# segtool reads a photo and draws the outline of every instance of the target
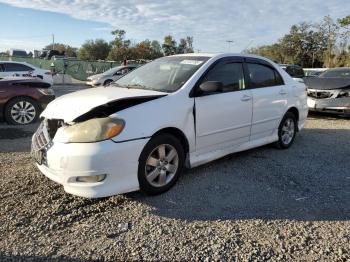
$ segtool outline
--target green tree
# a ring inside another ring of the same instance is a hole
[[[48,45],[44,47],[44,49],[49,50],[53,50],[53,49],[58,51],[62,53],[66,57],[72,57],[76,56],[76,55],[78,48],[73,47],[69,45],[67,45],[60,43],[55,43],[54,46],[51,44]]]
[[[162,47],[163,51],[166,56],[176,54],[177,52],[177,44],[176,42],[171,35],[169,35],[164,37],[164,41],[162,45]]]
[[[131,43],[131,41],[129,40],[125,40],[126,31],[121,29],[117,29],[113,31],[110,33],[114,36],[114,40],[110,43],[115,47],[118,48],[125,47],[129,47]]]
[[[318,25],[319,29],[319,31],[323,36],[323,37],[327,39],[327,48],[325,52],[324,53],[324,65],[327,67],[333,67],[333,61],[334,55],[333,53],[335,45],[336,44],[339,31],[339,27],[330,16],[325,16],[322,22]]]
[[[109,43],[102,39],[97,39],[95,40],[87,40],[78,51],[78,58],[82,60],[105,60],[107,57],[111,49],[111,47]]]

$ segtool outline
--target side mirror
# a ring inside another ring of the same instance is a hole
[[[221,91],[223,86],[222,82],[214,81],[209,81],[202,83],[199,87],[199,89],[204,93],[209,93]]]

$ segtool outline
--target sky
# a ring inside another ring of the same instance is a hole
[[[183,37],[194,36],[194,47],[196,51],[207,52],[240,52],[246,48],[275,42],[289,31],[290,26],[303,21],[310,22],[320,22],[324,16],[329,15],[335,19],[350,15],[350,5],[349,0],[334,0],[330,1],[318,0],[174,0],[104,0],[100,1],[92,0],[0,0],[0,15],[2,23],[2,28],[0,32],[0,51],[5,51],[11,48],[18,48],[28,50],[41,49],[52,42],[52,33],[55,37],[55,42],[67,44],[78,48],[88,39],[104,38],[107,42],[113,39],[110,33],[113,29],[123,29],[127,32],[126,37],[136,42],[146,39],[162,41],[165,35],[173,35],[177,40]],[[227,43],[229,39],[233,43]]]

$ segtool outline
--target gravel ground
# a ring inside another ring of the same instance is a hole
[[[0,173],[2,178],[0,186],[0,261],[30,260],[35,261],[93,261],[98,260],[113,261],[138,260],[157,261],[161,260],[238,261],[261,261],[265,260],[298,261],[350,261],[350,149],[350,119],[313,115],[308,119],[306,127],[298,136],[292,148],[281,151],[268,146],[232,155],[206,165],[185,172],[175,187],[163,195],[150,197],[138,192],[94,200],[85,199],[66,194],[60,186],[41,175],[34,165],[28,153],[30,136],[36,125],[15,129],[6,125],[0,126]]]

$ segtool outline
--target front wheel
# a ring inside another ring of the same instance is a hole
[[[103,86],[108,86],[109,85],[114,81],[109,79],[107,80],[103,83]]]
[[[148,194],[154,195],[162,193],[170,189],[174,185],[182,171],[184,164],[184,150],[179,140],[171,134],[161,134],[151,139],[145,147],[140,155],[138,171],[138,178],[141,191],[142,191]]]
[[[296,118],[294,114],[290,112],[287,112],[283,118],[280,124],[278,131],[278,140],[276,143],[277,148],[285,149],[289,148],[293,143],[296,135],[297,129],[297,122]]]

